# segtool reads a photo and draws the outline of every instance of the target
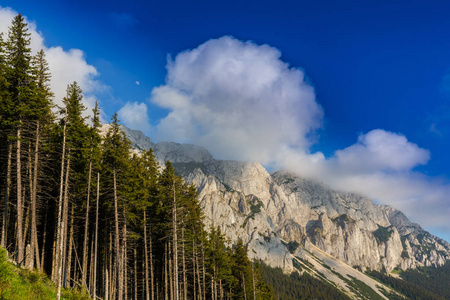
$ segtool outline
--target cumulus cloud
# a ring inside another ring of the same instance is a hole
[[[60,47],[47,47],[42,33],[38,31],[36,23],[29,20],[24,16],[31,34],[31,44],[32,54],[36,53],[42,49],[45,51],[51,74],[50,86],[54,94],[54,103],[62,108],[62,100],[66,93],[67,85],[72,83],[73,81],[77,81],[83,91],[84,97],[84,104],[88,109],[85,114],[90,114],[96,100],[94,93],[109,88],[99,81],[95,79],[99,74],[95,67],[88,64],[83,51],[76,49],[65,50]],[[18,13],[9,7],[0,7],[0,32],[5,32],[4,39],[7,40],[7,33],[13,19]]]
[[[403,135],[377,129],[359,136],[356,143],[344,149],[336,151],[330,158],[326,158],[321,152],[309,153],[306,149],[299,151],[281,147],[275,159],[275,167],[287,169],[304,177],[320,180],[338,190],[360,193],[365,194],[380,204],[390,205],[402,211],[414,222],[418,223],[434,233],[450,240],[450,225],[447,220],[450,213],[450,202],[448,196],[450,192],[450,183],[444,179],[431,177],[414,170],[417,166],[426,164],[430,158],[430,152],[410,142]]]
[[[162,120],[156,129],[157,137],[182,142],[192,142],[206,147],[221,158],[227,158],[258,161],[269,164],[280,146],[302,149],[309,146],[312,142],[307,137],[322,125],[322,109],[316,101],[313,87],[306,82],[304,73],[301,69],[292,68],[280,59],[281,53],[273,47],[240,41],[231,37],[226,36],[221,38],[210,40],[195,49],[183,52],[168,61],[166,84],[153,90],[151,101],[159,106],[170,110],[168,116]]]
[[[415,168],[428,162],[430,158],[430,152],[411,142],[402,134],[376,129],[359,136],[355,144],[337,151],[328,159],[322,152],[311,153],[310,146],[315,143],[314,134],[322,125],[323,112],[315,97],[314,89],[305,78],[304,72],[300,69],[291,67],[282,61],[280,52],[273,47],[240,41],[229,36],[208,41],[197,48],[180,53],[174,59],[168,58],[166,84],[154,89],[150,101],[170,111],[152,131],[156,138],[198,144],[207,148],[218,158],[256,161],[276,169],[281,168],[288,169],[306,177],[319,179],[339,190],[363,193],[383,204],[389,204],[406,213],[411,220],[450,237],[450,225],[447,221],[450,210],[450,204],[447,197],[450,193],[450,184],[417,172]]]
[[[335,151],[337,163],[343,166],[348,170],[363,172],[371,172],[383,170],[406,171],[410,170],[418,165],[423,165],[427,163],[430,158],[430,154],[427,150],[419,148],[416,144],[409,142],[405,136],[379,129],[375,129],[366,134],[360,135],[357,143],[343,150]]]
[[[140,130],[148,135],[151,129],[151,128],[147,112],[147,106],[145,103],[131,102],[127,102],[118,112],[118,116],[122,123],[126,126],[132,129]]]

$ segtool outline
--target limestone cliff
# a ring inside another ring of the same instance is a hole
[[[390,206],[378,205],[364,195],[335,191],[319,181],[306,179],[285,171],[280,171],[270,174],[258,163],[215,160],[208,151],[198,146],[173,143],[160,143],[154,144],[138,135],[130,137],[135,147],[141,150],[144,143],[146,147],[152,147],[159,162],[171,161],[178,172],[189,182],[193,183],[198,189],[200,204],[204,211],[207,225],[220,226],[232,242],[240,237],[249,245],[249,256],[261,259],[270,265],[282,267],[286,272],[293,270],[293,261],[295,254],[289,252],[288,246],[297,243],[307,250],[318,248],[333,257],[349,265],[364,269],[386,270],[414,268],[419,265],[443,265],[450,257],[450,244],[428,233],[418,225],[410,222],[404,214]],[[134,131],[128,131],[126,135],[135,135]]]

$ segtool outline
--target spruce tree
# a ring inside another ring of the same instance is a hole
[[[11,178],[11,169],[12,143],[8,138],[10,129],[9,122],[10,122],[11,104],[11,99],[8,94],[9,90],[8,89],[9,84],[6,78],[7,65],[6,56],[6,45],[3,39],[3,33],[0,33],[0,148],[3,153],[7,153],[6,157],[0,156],[0,170],[2,170],[1,177],[5,179],[1,183],[4,188],[3,193],[4,193],[2,225],[0,246],[6,249],[7,237],[8,232],[7,227],[8,212]]]
[[[17,190],[16,194],[17,228],[17,263],[22,264],[24,260],[24,246],[23,231],[24,209],[22,189],[22,154],[23,124],[25,120],[34,115],[33,90],[34,81],[31,72],[31,64],[30,33],[22,15],[18,14],[14,19],[8,33],[7,50],[7,60],[6,77],[9,84],[9,95],[10,99],[9,116],[9,122],[15,130],[16,158],[16,184]]]
[[[101,138],[99,133],[100,121],[99,116],[100,112],[97,101],[93,110],[92,125],[88,133],[89,145],[89,159],[87,193],[85,209],[84,239],[83,244],[83,256],[82,279],[81,281],[85,288],[87,288],[88,260],[88,252],[89,222],[90,202],[92,179],[92,174],[95,174],[95,170],[99,170],[100,164],[100,148]]]
[[[116,112],[112,118],[111,126],[106,135],[104,145],[103,143],[104,153],[103,157],[105,172],[105,176],[109,179],[109,183],[113,191],[113,202],[114,228],[114,274],[115,282],[110,283],[114,285],[117,284],[117,299],[122,300],[124,290],[124,260],[122,256],[123,254],[126,258],[126,253],[123,253],[123,244],[120,243],[121,238],[120,231],[120,219],[124,220],[123,207],[122,203],[119,203],[119,197],[123,195],[124,190],[123,185],[125,184],[123,176],[126,172],[128,165],[130,149],[130,143],[126,136],[120,128],[119,120]]]

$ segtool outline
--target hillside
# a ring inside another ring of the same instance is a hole
[[[45,275],[36,271],[31,271],[17,267],[12,261],[7,258],[6,250],[0,249],[0,299],[17,299],[15,300],[37,299],[48,300],[56,298],[57,288]],[[61,299],[71,299],[75,300],[90,299],[86,293],[79,290],[67,290],[63,289]]]

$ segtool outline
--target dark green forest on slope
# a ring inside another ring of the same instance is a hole
[[[262,264],[263,275],[264,279],[269,285],[273,287],[274,293],[274,299],[292,300],[301,299],[312,299],[347,300],[352,299],[333,286],[327,284],[305,272],[301,275],[294,271],[291,275],[284,274],[281,268],[272,268],[264,264]]]
[[[409,299],[435,299],[439,300],[444,299],[450,299],[450,263],[448,260],[443,266],[439,267],[432,266],[428,267],[420,267],[416,269],[409,269],[400,273],[400,279],[381,272],[373,271],[368,271],[365,273],[374,278],[399,292]],[[390,299],[399,299],[391,295]]]
[[[246,246],[240,241],[231,247],[218,227],[205,229],[195,187],[186,184],[176,173],[169,161],[162,167],[157,164],[152,151],[144,151],[139,155],[131,154],[130,142],[120,128],[116,113],[111,120],[111,125],[105,137],[100,136],[99,110],[97,105],[90,119],[86,118],[81,89],[76,82],[68,85],[63,107],[54,107],[52,93],[49,87],[50,74],[43,50],[33,54],[30,48],[30,35],[23,17],[19,14],[14,19],[8,31],[0,36],[0,222],[0,245],[23,271],[10,269],[3,253],[0,274],[0,299],[24,299],[37,297],[42,299],[67,297],[63,289],[80,290],[94,298],[117,299],[271,299],[272,292],[262,279],[259,265],[248,260]],[[30,282],[42,282],[42,295],[27,294]],[[51,281],[40,280],[45,273]],[[12,287],[17,293],[11,296]],[[23,291],[16,291],[23,284]],[[15,275],[22,276],[20,281]]]

